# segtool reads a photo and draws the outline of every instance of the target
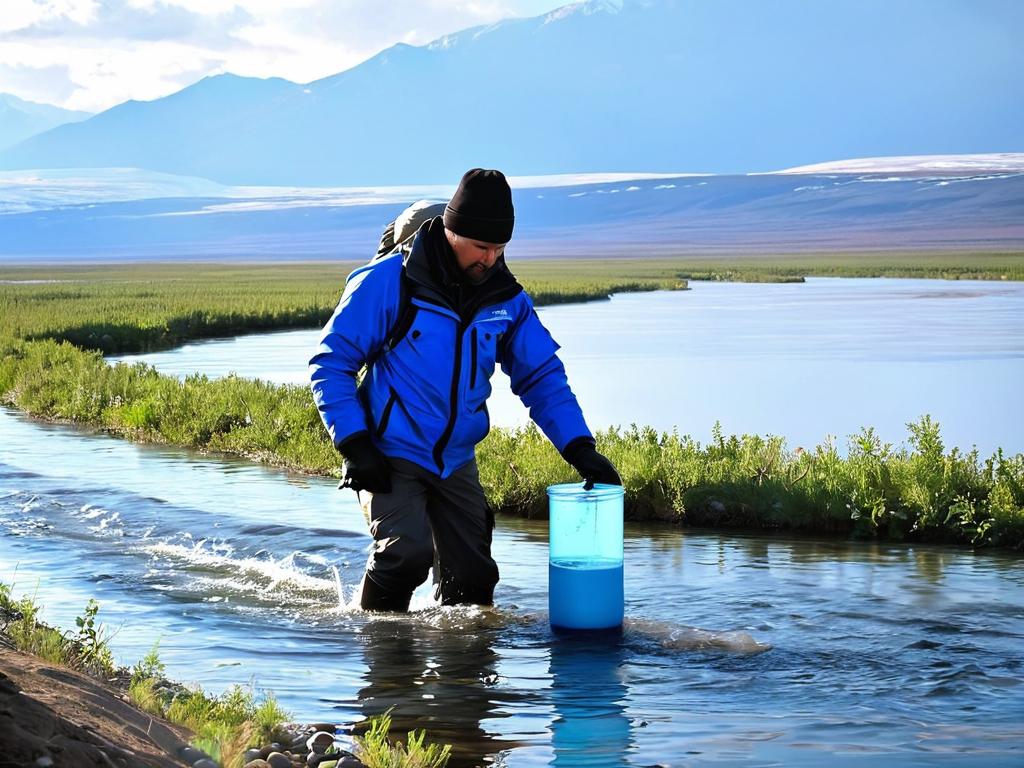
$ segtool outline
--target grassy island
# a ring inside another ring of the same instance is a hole
[[[0,269],[0,401],[41,418],[94,426],[132,439],[235,454],[308,473],[337,475],[339,459],[329,443],[307,389],[232,377],[216,380],[197,375],[180,381],[144,365],[107,365],[102,353],[143,351],[170,347],[192,339],[263,330],[320,326],[332,312],[351,264],[261,265],[159,265]],[[794,530],[821,534],[1024,547],[1024,454],[987,456],[944,449],[938,425],[926,417],[909,426],[909,449],[882,444],[869,427],[851,439],[846,456],[832,444],[789,450],[781,437],[716,435],[708,446],[686,437],[639,427],[600,433],[598,446],[620,467],[627,490],[627,517],[707,526]],[[601,299],[618,290],[685,289],[688,278],[802,279],[801,274],[845,274],[854,269],[823,258],[816,262],[795,258],[697,264],[691,260],[521,262],[515,269],[539,303]],[[481,471],[495,508],[508,514],[543,515],[547,484],[576,480],[575,475],[535,429],[495,429],[479,449]],[[984,256],[955,276],[1024,277],[1024,255]],[[954,266],[944,255],[918,261],[881,262],[871,268],[884,275],[942,276]]]

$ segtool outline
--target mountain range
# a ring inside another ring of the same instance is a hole
[[[0,93],[0,150],[6,149],[32,136],[49,130],[60,125],[82,121],[91,117],[92,113],[68,110],[51,105],[22,100],[12,95]]]
[[[769,174],[660,176],[621,174],[512,178],[516,222],[511,257],[626,257],[827,252],[914,251],[1007,252],[1024,250],[1024,154],[1013,155],[874,158],[830,163],[826,168],[796,168]],[[0,208],[0,262],[144,260],[305,259],[366,260],[376,246],[383,227],[409,203],[422,197],[444,201],[453,193],[453,185],[371,188],[229,187],[200,179],[121,169],[93,171],[2,172],[0,180],[8,208]]]
[[[165,98],[121,104],[84,122],[59,126],[0,152],[0,169],[99,167],[134,167],[234,184],[329,186],[454,183],[468,166],[497,167],[515,175],[608,171],[747,173],[824,162],[840,157],[1017,151],[1024,136],[1024,108],[1019,73],[1024,71],[1024,46],[1019,45],[1024,9],[1016,0],[969,3],[950,0],[772,0],[591,0],[528,19],[513,19],[452,34],[423,46],[395,45],[350,70],[307,84],[225,75],[210,77]]]

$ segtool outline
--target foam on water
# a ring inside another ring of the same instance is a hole
[[[758,641],[745,631],[720,631],[708,630],[665,622],[627,618],[624,623],[628,637],[651,640],[666,650],[689,651],[714,649],[740,653],[761,653],[771,650],[772,646]]]

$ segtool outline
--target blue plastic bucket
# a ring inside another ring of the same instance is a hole
[[[580,483],[556,485],[548,487],[549,505],[549,612],[551,625],[557,629],[582,630],[606,630],[621,627],[624,615],[623,564],[623,487],[613,485],[596,485],[589,491]]]

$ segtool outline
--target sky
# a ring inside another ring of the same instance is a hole
[[[277,76],[304,83],[348,69],[397,42],[420,46],[448,33],[505,18],[537,16],[571,1],[565,0],[329,0],[0,0],[0,93],[77,110],[100,111],[129,99],[149,100],[166,96],[208,75],[226,72],[255,77]]]

